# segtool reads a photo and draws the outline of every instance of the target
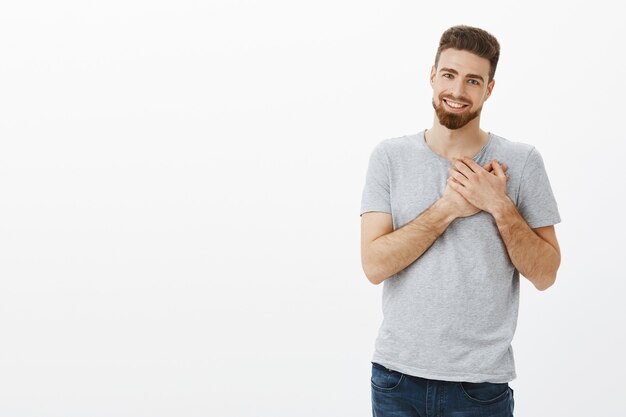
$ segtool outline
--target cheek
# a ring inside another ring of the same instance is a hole
[[[472,97],[473,103],[473,107],[478,108],[483,104],[486,97],[486,95],[482,94],[476,94]]]

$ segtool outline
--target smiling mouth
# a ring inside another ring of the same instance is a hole
[[[457,111],[462,110],[469,106],[468,104],[465,104],[452,101],[449,101],[445,99],[443,99],[444,102],[448,108],[454,111]]]

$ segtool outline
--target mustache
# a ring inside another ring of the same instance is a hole
[[[442,100],[444,99],[460,103],[470,105],[472,104],[471,100],[466,99],[462,98],[457,98],[449,96],[446,97],[440,96],[441,101]]]

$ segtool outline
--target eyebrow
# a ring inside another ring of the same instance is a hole
[[[450,68],[446,68],[444,67],[438,72],[448,72],[458,75],[458,71],[457,71],[454,69]],[[467,73],[466,78],[473,78],[480,79],[484,84],[484,80],[482,76],[475,74],[468,74]]]

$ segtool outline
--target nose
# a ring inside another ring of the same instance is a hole
[[[453,85],[451,87],[451,93],[455,98],[459,98],[465,97],[464,92],[465,88],[465,84],[463,80],[459,77],[457,77],[454,81]]]

